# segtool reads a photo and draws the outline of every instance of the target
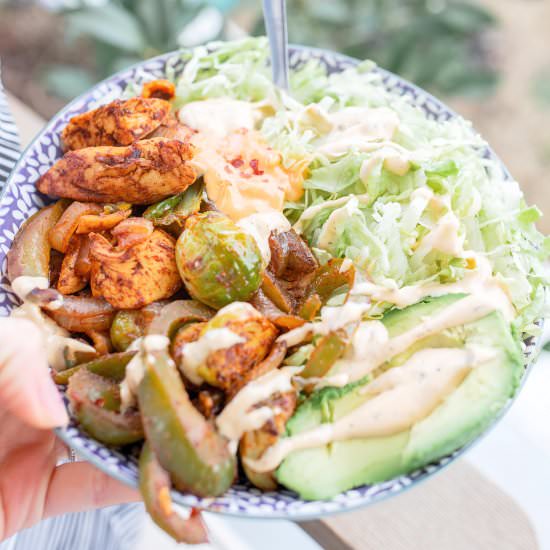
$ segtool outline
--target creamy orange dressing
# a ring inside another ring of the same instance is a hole
[[[66,368],[66,357],[72,357],[76,352],[89,353],[95,353],[95,349],[91,345],[70,337],[70,333],[58,325],[49,317],[43,313],[38,305],[27,300],[27,296],[34,288],[45,289],[49,288],[49,282],[47,278],[41,277],[34,277],[22,276],[15,279],[12,284],[12,290],[23,303],[11,312],[10,317],[28,319],[38,328],[43,338],[48,364],[55,370],[61,370]]]
[[[193,161],[199,172],[203,175],[208,196],[220,210],[235,220],[260,212],[282,211],[285,200],[297,200],[302,196],[303,168],[295,170],[283,168],[281,155],[268,146],[261,134],[254,129],[256,123],[261,117],[261,111],[252,103],[223,98],[188,103],[179,112],[179,120],[198,132],[191,136],[191,141],[196,149]]]
[[[386,436],[392,435],[408,429],[431,413],[464,379],[472,368],[491,359],[494,356],[484,350],[449,348],[423,349],[416,353],[402,366],[393,368],[379,376],[375,381],[365,386],[365,393],[368,397],[364,404],[332,423],[322,424],[318,427],[290,437],[280,439],[257,460],[244,459],[248,467],[259,472],[272,471],[291,453],[298,450],[321,446],[333,442],[359,438]]]
[[[259,132],[252,130],[240,129],[227,134],[222,140],[216,141],[205,134],[196,134],[191,138],[197,149],[195,160],[202,170],[208,196],[220,210],[236,221],[253,213],[271,211],[282,211],[285,200],[298,200],[302,194],[302,176],[286,170],[282,165],[281,156],[267,145]]]

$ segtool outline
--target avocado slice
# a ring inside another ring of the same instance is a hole
[[[519,384],[523,371],[523,358],[518,338],[511,331],[510,325],[499,312],[494,312],[477,321],[447,330],[417,342],[404,353],[392,360],[388,367],[400,365],[418,350],[430,347],[462,347],[466,345],[478,345],[494,350],[494,357],[473,369],[464,380],[431,414],[408,429],[390,436],[355,439],[294,452],[285,459],[277,470],[276,477],[281,484],[299,493],[300,497],[307,500],[326,499],[353,487],[384,481],[406,473],[448,454],[468,443],[484,431],[513,395]],[[315,393],[300,406],[287,425],[287,435],[293,435],[313,428],[324,422],[337,420],[363,403],[368,398],[359,391],[369,380],[363,380],[341,388],[325,388]],[[426,300],[402,310],[394,310],[385,315],[383,321],[391,338],[416,326],[420,319],[437,313],[465,295],[455,294]]]

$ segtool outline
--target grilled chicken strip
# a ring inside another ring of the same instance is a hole
[[[145,98],[159,98],[167,100],[170,100],[174,98],[176,91],[175,84],[165,79],[159,79],[147,82],[143,84],[141,96]]]
[[[227,329],[242,339],[240,343],[221,349],[211,351],[197,370],[198,379],[212,386],[223,390],[227,396],[232,396],[248,382],[257,365],[264,359],[270,350],[278,333],[274,325],[245,303],[246,308],[245,313],[233,310],[219,313],[206,324],[196,324],[181,330],[174,340],[172,347],[172,353],[177,365],[186,374],[186,359],[189,349],[185,347],[191,342],[195,342],[213,329]]]
[[[114,246],[102,235],[95,233],[90,234],[91,246],[90,254],[92,259],[90,284],[93,296],[103,298],[116,309],[138,309],[159,300],[171,297],[182,285],[175,261],[175,240],[165,232],[151,227],[152,232],[141,240],[132,242],[128,237],[118,239],[118,246]],[[132,222],[135,218],[130,218],[118,226]]]
[[[189,143],[161,138],[153,138],[137,142],[127,147],[92,147],[66,153],[37,183],[38,190],[47,195],[89,202],[111,203],[124,201],[134,204],[151,204],[183,191],[196,180],[196,172],[189,162],[193,155],[193,148]]]
[[[277,393],[267,401],[257,405],[262,406],[266,405],[277,411],[275,415],[270,419],[259,429],[245,433],[241,439],[239,448],[241,457],[245,458],[255,459],[260,458],[269,447],[276,443],[280,436],[284,434],[287,421],[292,415],[296,407],[297,397],[295,392]],[[262,473],[256,472],[247,467],[243,460],[243,467],[248,478],[254,485],[263,490],[274,490],[278,487],[273,472],[266,472]]]
[[[192,129],[178,121],[176,117],[168,117],[151,135],[151,137],[163,137],[169,139],[176,139],[182,141],[191,141],[193,135],[197,134],[197,131]]]
[[[168,118],[171,108],[170,103],[162,99],[137,97],[125,101],[121,100],[116,100],[99,108],[71,118],[68,124],[62,132],[62,142],[66,151],[99,146],[127,146],[149,135],[156,129]]]

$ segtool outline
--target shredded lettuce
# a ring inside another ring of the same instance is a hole
[[[374,282],[395,288],[405,285],[457,281],[464,275],[467,261],[437,249],[426,250],[418,246],[444,215],[451,213],[459,220],[457,236],[463,241],[464,248],[486,256],[490,260],[494,272],[506,285],[518,313],[514,328],[525,333],[537,333],[535,321],[545,315],[545,297],[548,281],[543,272],[543,263],[550,253],[550,239],[537,232],[535,224],[541,214],[537,208],[527,206],[517,183],[506,176],[499,160],[488,156],[486,143],[472,129],[470,124],[459,117],[443,121],[431,120],[406,97],[387,90],[370,62],[330,75],[318,61],[312,59],[291,73],[291,96],[284,95],[274,87],[269,76],[267,41],[262,38],[207,45],[185,54],[187,62],[182,75],[176,79],[178,104],[206,98],[223,96],[263,103],[269,107],[261,125],[263,136],[281,154],[285,166],[301,163],[307,168],[302,200],[286,204],[285,213],[292,222],[298,221],[304,236],[319,253],[350,258]],[[313,102],[333,113],[347,106],[388,107],[398,114],[400,123],[391,145],[406,155],[410,165],[406,174],[399,175],[388,169],[384,152],[352,150],[336,159],[320,154],[315,145],[319,136],[314,127],[300,123],[300,113]],[[361,175],[361,166],[370,161],[370,172],[365,182]],[[422,200],[419,189],[433,193],[434,200]],[[319,207],[313,216],[301,216],[315,206]]]
[[[270,77],[270,73],[267,64],[267,40],[263,38],[247,38],[239,41],[229,42],[216,42],[196,48],[190,52],[183,54],[186,62],[183,72],[177,79],[176,90],[177,106],[192,101],[216,97],[230,97],[236,99],[251,101],[257,101],[272,97],[276,92]]]

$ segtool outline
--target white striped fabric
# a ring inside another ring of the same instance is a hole
[[[20,146],[19,137],[17,129],[10,114],[5,97],[3,86],[0,77],[0,190],[1,190],[12,168],[19,156]]]
[[[35,526],[21,532],[0,544],[0,550],[132,550],[136,547],[138,534],[143,521],[145,512],[142,504],[133,504],[110,507],[98,510],[65,515],[45,520]]]
[[[19,533],[0,544],[0,550],[132,550],[136,545],[136,541],[145,513],[142,503],[110,507],[100,510],[70,514],[46,520],[35,526]],[[17,129],[10,114],[0,78],[0,191],[19,155],[20,145]],[[15,503],[3,503],[10,506],[18,505]]]

